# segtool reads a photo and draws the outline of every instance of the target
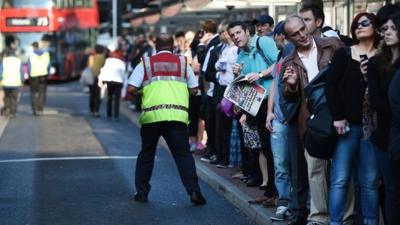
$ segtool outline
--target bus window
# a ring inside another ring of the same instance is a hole
[[[52,5],[53,1],[51,0],[43,0],[39,1],[35,0],[5,0],[2,7],[7,8],[13,7],[16,8],[20,8],[24,7],[29,8],[44,8],[50,6],[48,5]]]

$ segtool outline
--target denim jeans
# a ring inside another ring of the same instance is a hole
[[[377,225],[379,220],[378,207],[379,198],[378,191],[378,170],[375,155],[376,148],[373,144],[370,139],[364,139],[362,128],[360,125],[350,125],[350,131],[344,135],[339,137],[335,152],[332,161],[331,180],[329,198],[330,224],[333,225],[337,225],[342,224],[345,211],[344,206],[348,197],[347,195],[353,174],[356,174],[356,183],[358,187],[360,199],[360,211],[362,215],[362,223],[368,225]]]
[[[275,184],[278,194],[278,199],[277,206],[287,206],[289,205],[291,185],[290,170],[290,160],[288,136],[288,126],[281,122],[277,120],[273,120],[273,131],[270,137],[274,163],[275,173]]]

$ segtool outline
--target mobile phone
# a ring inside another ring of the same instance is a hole
[[[350,129],[349,125],[346,125],[345,128],[344,132],[345,130],[345,134],[346,133],[350,131]]]
[[[367,60],[368,58],[369,57],[365,54],[361,54],[363,55],[360,55],[360,60],[363,61]]]

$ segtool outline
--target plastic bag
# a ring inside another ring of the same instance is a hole
[[[86,86],[93,85],[94,81],[94,78],[92,74],[92,70],[88,67],[83,70],[79,81],[82,86]]]

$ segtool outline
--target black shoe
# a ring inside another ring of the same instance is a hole
[[[249,187],[256,187],[260,186],[261,182],[254,179],[250,179],[247,183],[246,181],[246,186]]]
[[[267,186],[265,185],[260,185],[259,188],[259,190],[265,190],[263,191],[267,190]]]
[[[268,183],[265,189],[264,188],[265,192],[264,195],[268,197],[273,197],[278,195],[277,192],[277,191],[274,185],[268,185]]]
[[[205,199],[202,195],[200,191],[192,191],[190,194],[190,200],[193,204],[198,205],[204,205],[206,204],[206,200]]]
[[[143,195],[136,192],[134,195],[134,200],[140,202],[148,202],[148,199],[146,195]]]
[[[244,176],[241,178],[239,179],[245,183],[250,179],[251,179],[251,176],[247,175],[248,176]]]
[[[307,219],[306,217],[296,216],[287,224],[290,225],[306,225],[307,223]]]

